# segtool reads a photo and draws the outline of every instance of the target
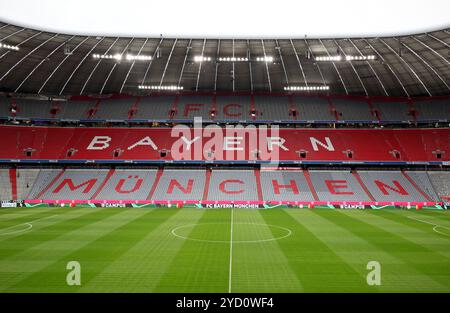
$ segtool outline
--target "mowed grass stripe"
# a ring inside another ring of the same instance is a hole
[[[0,236],[0,260],[11,259],[17,254],[21,253],[25,250],[30,249],[43,243],[56,238],[67,232],[78,229],[80,225],[84,225],[91,222],[95,222],[102,219],[104,215],[103,209],[96,210],[83,208],[79,208],[74,210],[70,209],[64,209],[56,211],[52,214],[48,213],[38,219],[31,220],[27,220],[27,222],[32,222],[33,227],[28,231],[10,235]]]
[[[42,220],[53,216],[67,212],[67,208],[53,208],[50,210],[38,211],[34,211],[34,209],[28,209],[28,213],[24,212],[22,214],[18,215],[14,218],[8,219],[9,220],[0,221],[0,234],[5,232],[9,229],[26,223],[38,220]],[[0,235],[0,241],[4,239],[6,235]],[[78,208],[74,209],[74,211],[81,210]]]
[[[33,216],[36,216],[50,212],[56,211],[60,208],[54,207],[50,208],[49,206],[44,208],[36,208],[32,209],[28,208],[13,208],[3,209],[4,213],[0,215],[0,228],[7,227],[9,222],[14,222],[14,224],[18,220],[22,218],[29,218],[33,219]]]
[[[374,258],[378,260],[381,258],[386,262],[396,262],[396,259],[392,257],[388,254],[376,248],[366,241],[354,235],[346,229],[339,226],[331,221],[324,218],[316,213],[321,209],[313,210],[290,210],[286,212],[297,220],[315,236],[319,240],[330,249],[341,259],[353,269],[359,275],[354,275],[348,276],[351,280],[342,285],[342,291],[346,291],[346,285],[359,285],[363,284],[365,288],[360,291],[367,292],[377,292],[381,291],[379,286],[369,286],[365,283],[368,272],[366,268],[368,262]],[[329,210],[325,210],[324,214],[334,214]]]
[[[37,273],[18,283],[18,287],[26,286],[26,291],[35,291],[45,285],[45,291],[54,292],[71,292],[76,291],[82,287],[79,286],[68,286],[66,283],[66,264],[70,261],[76,261],[80,263],[82,272],[82,283],[86,284],[98,274],[113,261],[125,253],[150,232],[159,224],[163,222],[176,212],[164,209],[151,210],[126,208],[114,218],[114,222],[107,225],[108,230],[95,239],[88,242],[84,245],[59,259]],[[113,285],[123,284],[127,285],[127,276],[124,275],[113,282]],[[134,267],[130,263],[129,267]]]
[[[416,218],[414,212],[412,216],[407,211],[401,211],[404,213],[393,213],[386,211],[375,211],[370,210],[362,212],[359,214],[352,214],[352,217],[357,218],[364,218],[364,221],[374,224],[379,228],[385,231],[393,233],[409,243],[417,245],[421,249],[416,251],[416,255],[420,253],[424,256],[416,261],[427,260],[427,262],[433,260],[427,256],[436,256],[435,260],[440,260],[440,262],[448,262],[450,267],[450,238],[442,234],[433,231],[433,227],[432,225],[408,218],[408,216]],[[426,220],[426,217],[418,216],[419,220]],[[421,225],[428,226],[428,228],[423,226]]]
[[[403,217],[413,217],[420,220],[424,220],[428,221],[450,228],[450,211],[441,212],[437,212],[434,210],[383,210],[380,212],[396,215]],[[376,211],[378,210],[373,210]]]
[[[361,274],[365,276],[369,271],[365,269],[368,261],[378,261],[382,266],[382,285],[377,287],[369,287],[384,292],[419,292],[424,290],[421,286],[428,286],[424,289],[435,288],[440,288],[440,285],[432,281],[403,260],[376,246],[362,237],[356,236],[352,233],[348,227],[344,227],[337,223],[341,217],[340,213],[334,210],[326,210],[316,209],[309,212],[323,220],[323,223],[330,223],[329,227],[323,230],[323,234],[319,235],[318,229],[315,233],[325,242],[338,254],[350,264],[356,266],[356,270],[361,271]],[[362,213],[353,209],[350,215],[360,214]],[[310,227],[317,229],[313,223]],[[362,230],[365,227],[361,226]]]
[[[171,230],[181,225],[190,224],[196,224],[198,220],[203,214],[204,210],[165,208],[157,212],[153,212],[152,219],[148,221],[148,234],[139,241],[135,243],[132,247],[105,268],[78,291],[83,292],[153,292],[155,288],[177,254],[184,241],[171,235]],[[159,215],[167,216],[170,213],[170,218],[163,220]]]
[[[422,209],[420,210],[416,210],[416,213],[425,215],[429,216],[430,215],[440,218],[447,219],[445,220],[450,220],[450,215],[448,210],[432,209]]]
[[[174,238],[174,240],[182,240],[183,244],[153,291],[160,292],[228,292],[229,266],[230,210],[226,209],[203,210],[201,217],[195,225],[189,228],[179,230],[180,233],[190,238],[194,238],[206,241],[196,241]],[[209,242],[212,240],[218,240],[224,242]]]
[[[354,248],[359,250],[358,254],[370,261],[376,261],[380,263],[382,268],[382,286],[378,287],[384,292],[426,292],[443,289],[442,285],[425,275],[406,260],[392,253],[390,248],[386,249],[373,243],[374,238],[388,243],[395,243],[395,239],[391,239],[390,235],[386,232],[371,228],[362,223],[357,220],[350,224],[345,222],[346,216],[340,210],[323,210],[317,209],[312,212],[338,226],[350,233],[349,238],[358,238],[363,241],[367,242],[367,248],[359,246]],[[352,248],[347,243],[346,237],[341,238],[336,238],[337,242],[336,244],[341,246],[343,250]],[[364,216],[368,211],[347,210],[346,212],[351,216],[360,215]]]
[[[32,208],[30,207],[22,207],[17,207],[0,208],[0,220],[3,218],[13,214],[19,214],[24,213],[29,214],[34,211],[35,212],[40,212],[57,208],[58,207],[41,206]]]
[[[98,208],[94,209],[88,209],[84,209],[86,214],[76,217],[72,215],[70,219],[64,219],[64,215],[57,216],[60,218],[58,223],[50,226],[44,231],[47,235],[41,235],[41,229],[27,235],[31,237],[41,237],[32,241],[32,246],[24,249],[19,253],[15,253],[10,257],[0,261],[0,290],[15,291],[22,291],[27,285],[16,285],[28,277],[44,269],[57,260],[71,253],[74,249],[78,249],[113,229],[115,225],[123,223],[123,217],[115,218],[115,215],[125,212],[121,209],[102,209]],[[41,286],[45,287],[45,283]]]
[[[411,286],[411,290],[426,292],[432,292],[439,291],[444,292],[449,291],[450,281],[450,267],[446,258],[422,246],[409,241],[401,236],[396,234],[397,226],[387,231],[379,226],[383,223],[379,218],[371,218],[371,214],[364,211],[347,210],[335,210],[333,214],[326,214],[319,210],[317,213],[331,221],[347,229],[357,236],[369,242],[379,249],[388,253],[402,261],[408,266],[397,267],[399,284],[403,285],[403,276],[415,284]],[[407,275],[416,276],[412,278],[407,278]],[[387,263],[383,266],[389,266]]]
[[[295,218],[286,212],[290,209],[273,209],[273,210],[260,211],[267,224],[282,225],[292,230],[294,234],[286,239],[277,241],[278,244],[286,256],[293,271],[297,276],[303,287],[305,292],[350,292],[365,291],[368,285],[360,279],[360,274],[356,271],[316,237],[315,233],[308,230],[304,225],[309,223],[308,214],[301,214],[302,210]]]
[[[31,208],[21,210],[10,223],[36,221],[30,231],[0,238],[0,291],[13,292],[27,291],[84,292],[228,292],[231,211],[229,209],[211,210],[163,208],[159,209],[85,208]],[[404,210],[310,210],[288,209],[256,210],[234,209],[232,274],[232,292],[298,292],[302,291],[333,292],[357,291],[408,292],[450,292],[450,239],[433,232],[432,225],[409,219],[411,217],[445,226],[449,223],[448,212]],[[380,261],[382,268],[382,285],[378,287],[367,286],[365,264],[370,260]],[[65,280],[67,272],[66,263],[73,259],[81,263],[82,287],[68,287]],[[237,243],[243,240],[264,240],[282,235],[283,231],[270,224],[292,229],[292,236],[280,240],[254,243]],[[200,240],[194,241],[174,237],[171,231],[176,228],[178,235]]]
[[[384,229],[396,229],[396,234],[403,237],[407,240],[420,245],[435,253],[437,253],[447,258],[450,263],[450,223],[430,216],[421,215],[413,212],[401,211],[384,211],[380,212],[368,212],[377,218],[385,219],[378,225]],[[437,231],[433,230],[435,224],[440,226]]]
[[[397,213],[393,213],[385,211],[376,211],[378,212],[367,211],[368,217],[366,218],[367,222],[374,224],[379,228],[392,233],[400,237],[405,241],[415,246],[414,251],[411,247],[410,251],[411,257],[411,263],[414,263],[416,267],[420,267],[422,272],[433,278],[434,280],[439,281],[448,287],[448,291],[450,291],[450,237],[437,233],[433,231],[433,226],[428,224],[410,219],[406,216],[411,216],[415,217],[413,212],[402,211]],[[418,219],[425,220],[425,217],[419,216]],[[359,218],[359,215],[355,215],[354,218]],[[403,216],[398,214],[404,214]]]
[[[234,209],[234,218],[232,270],[231,292],[299,292],[303,291],[303,287],[290,266],[288,260],[276,241],[277,240],[267,241],[277,237],[282,237],[290,234],[287,231],[267,225],[264,219],[259,213],[260,210],[246,210]],[[254,242],[239,242],[241,241],[256,241]],[[276,233],[272,234],[272,228]]]
[[[445,225],[450,228],[450,211],[448,210],[423,209],[419,210],[411,209],[409,210],[389,210],[389,212],[402,214],[404,212],[408,212],[412,214],[419,219],[423,219],[421,218],[424,217],[427,219],[430,218],[436,221],[437,223],[438,224]]]
[[[401,210],[393,211],[391,210],[386,212],[397,215],[402,217],[401,221],[406,218],[413,221],[418,222],[410,225],[414,225],[421,224],[431,226],[431,231],[435,233],[432,229],[433,225],[425,223],[427,222],[438,225],[447,233],[444,234],[439,234],[441,238],[445,238],[450,239],[450,211],[445,214],[440,214],[436,215],[428,211],[423,212],[417,211],[405,211]],[[430,230],[430,227],[424,229]],[[444,235],[447,234],[448,236]]]

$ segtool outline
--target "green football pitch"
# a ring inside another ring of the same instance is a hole
[[[450,292],[450,212],[435,210],[398,210],[283,209],[279,208],[254,210],[248,209],[140,208],[9,208],[0,210],[0,292],[271,292]],[[366,267],[370,261],[380,262],[381,285],[368,285],[367,276],[371,270]],[[80,286],[68,286],[66,278],[72,272],[66,266],[71,260],[80,264]]]

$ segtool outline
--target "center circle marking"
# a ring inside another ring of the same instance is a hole
[[[284,231],[285,233],[276,237],[269,238],[265,239],[251,240],[233,240],[232,242],[237,244],[244,243],[258,243],[274,241],[283,239],[288,237],[292,235],[292,231],[288,228],[276,225],[267,224],[251,223],[233,223],[233,225],[244,225],[263,226],[278,229]],[[171,234],[176,237],[181,239],[200,242],[219,243],[230,243],[230,240],[212,240],[195,238],[191,238],[191,237],[178,234],[177,231],[182,229],[204,225],[231,225],[228,223],[203,223],[199,224],[192,224],[182,225],[175,228],[171,230]]]

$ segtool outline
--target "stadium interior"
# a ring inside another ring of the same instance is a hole
[[[3,23],[0,27],[1,40],[9,43],[1,56],[0,72],[1,92],[0,96],[2,200],[51,203],[58,202],[134,202],[139,203],[206,204],[210,202],[302,205],[341,204],[409,206],[443,206],[449,199],[449,142],[450,102],[448,78],[450,72],[446,55],[450,38],[448,30],[408,36],[384,38],[267,40],[137,38],[76,36],[44,32]],[[177,142],[170,130],[181,125],[192,127],[188,140],[201,138],[200,153],[191,152],[175,157],[173,145]],[[264,140],[260,134],[225,130],[238,125],[268,128],[279,141],[269,143],[270,156],[263,154],[264,144],[251,147],[248,141],[252,137]],[[206,148],[208,134],[197,135],[194,130],[203,127],[223,127],[222,140],[216,147]]]
[[[277,37],[251,36],[168,36],[156,25],[146,27],[147,35],[80,32],[36,26],[4,19],[0,15],[0,293],[21,292],[99,292],[124,293],[180,292],[184,293],[325,292],[450,292],[450,272],[450,28],[425,29],[419,32],[371,35],[307,36]],[[49,23],[64,19],[68,24],[95,15],[91,28],[101,27],[108,9],[117,10],[107,18],[124,27],[137,17],[123,12],[144,11],[149,26],[157,16],[169,17],[166,23],[184,29],[199,18],[183,12],[181,21],[174,17],[181,7],[166,1],[169,8],[161,13],[154,8],[161,3],[139,1],[143,7],[121,2],[116,6],[93,1],[81,14],[65,11]],[[205,16],[202,27],[209,28],[205,17],[217,16],[217,25],[230,7],[233,12],[229,28],[243,19],[250,30],[251,18],[272,26],[272,11],[264,19],[252,10],[248,20],[239,15],[242,9],[227,3],[217,4],[227,8]],[[312,2],[318,24],[326,24],[330,32],[345,21],[336,13],[337,23],[321,14],[331,7]],[[381,280],[371,279],[373,263],[383,267]],[[267,9],[293,11],[277,3],[269,3]],[[328,1],[347,12],[347,2]],[[51,8],[34,12],[43,19]],[[298,21],[306,17],[310,11],[300,11]],[[378,28],[388,17],[376,17]],[[391,12],[378,3],[372,7]],[[315,297],[316,304],[328,301]],[[66,2],[52,1],[58,7]]]

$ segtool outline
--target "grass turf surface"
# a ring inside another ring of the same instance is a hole
[[[450,292],[450,212],[441,211],[294,209],[249,210],[243,209],[105,208],[13,208],[0,210],[0,292],[316,292]],[[371,260],[381,263],[381,286],[368,286],[366,282],[367,264]],[[81,286],[67,286],[66,281],[68,261],[78,261],[81,265]]]

